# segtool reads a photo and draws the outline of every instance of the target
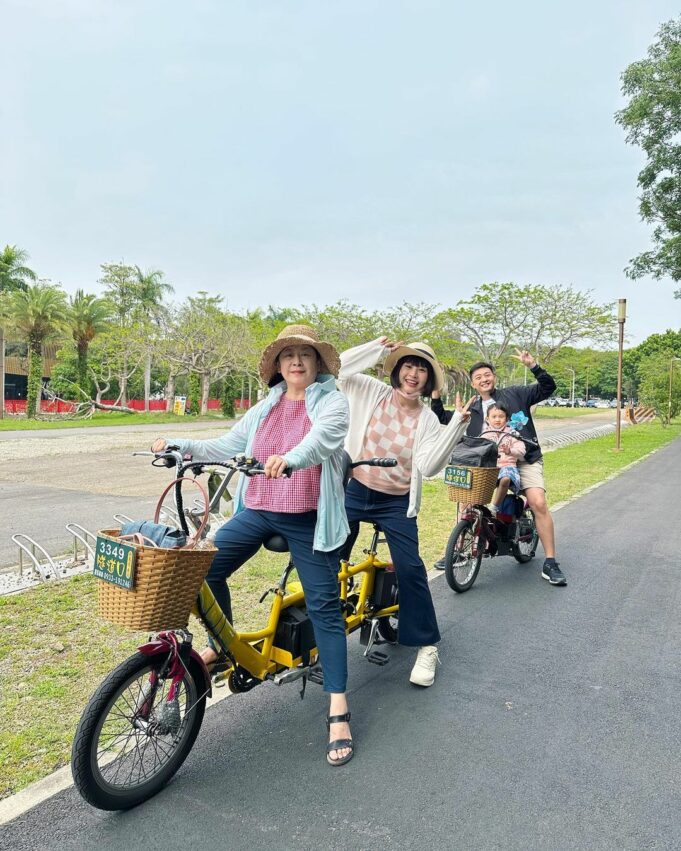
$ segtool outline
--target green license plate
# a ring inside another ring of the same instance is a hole
[[[130,590],[134,587],[135,572],[136,550],[134,546],[104,537],[98,535],[96,543],[93,574],[100,579],[122,588]]]
[[[467,467],[451,466],[447,466],[445,470],[445,483],[448,485],[455,486],[464,489],[472,489],[472,473],[471,469]]]

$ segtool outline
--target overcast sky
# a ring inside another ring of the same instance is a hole
[[[649,247],[649,228],[638,219],[636,180],[642,153],[626,145],[612,113],[622,106],[618,77],[627,64],[643,57],[660,24],[678,15],[678,3],[665,0],[593,0],[462,3],[451,0],[210,0],[200,1],[0,0],[3,35],[0,56],[0,245],[15,243],[29,252],[33,269],[73,292],[78,286],[95,293],[100,263],[120,260],[164,271],[180,298],[201,289],[224,296],[229,308],[331,303],[343,297],[372,309],[414,300],[452,305],[486,281],[574,285],[602,302],[627,297],[629,342],[681,324],[681,306],[671,282],[628,282],[622,271],[629,258]]]

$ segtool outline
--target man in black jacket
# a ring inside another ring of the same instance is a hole
[[[528,420],[519,431],[522,436],[537,442],[537,436],[531,413],[531,406],[550,397],[556,389],[555,381],[536,361],[529,352],[518,350],[514,357],[531,370],[536,379],[536,383],[497,389],[495,368],[491,363],[481,361],[474,364],[469,371],[471,385],[479,395],[470,407],[471,417],[467,431],[469,436],[478,436],[484,429],[487,408],[495,401],[505,402],[512,414],[520,411]],[[553,585],[566,585],[567,581],[555,558],[554,525],[546,500],[541,449],[537,446],[527,445],[525,458],[518,463],[522,489],[534,514],[537,529],[545,554],[542,576]],[[454,414],[444,409],[438,393],[432,397],[431,407],[441,422],[446,424]]]

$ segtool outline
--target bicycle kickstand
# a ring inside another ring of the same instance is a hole
[[[379,618],[373,618],[362,623],[360,634],[360,645],[367,645],[363,655],[370,662],[382,666],[386,665],[390,660],[387,654],[377,650],[373,650],[374,645],[383,643],[379,635]]]

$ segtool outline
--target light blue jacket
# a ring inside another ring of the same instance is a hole
[[[345,499],[342,480],[343,474],[343,446],[349,424],[349,409],[346,397],[337,390],[333,376],[320,374],[317,381],[307,388],[305,394],[306,411],[312,424],[309,432],[297,446],[282,456],[293,470],[302,469],[322,463],[318,512],[313,546],[315,550],[328,551],[339,548],[350,534],[344,506]],[[240,454],[250,455],[257,430],[269,412],[279,401],[287,388],[286,382],[282,381],[274,387],[264,399],[248,411],[227,434],[219,438],[203,440],[178,440],[173,437],[167,438],[167,442],[178,445],[181,453],[190,453],[196,462],[223,461]],[[241,475],[235,497],[234,514],[245,508],[245,492],[250,479]]]

